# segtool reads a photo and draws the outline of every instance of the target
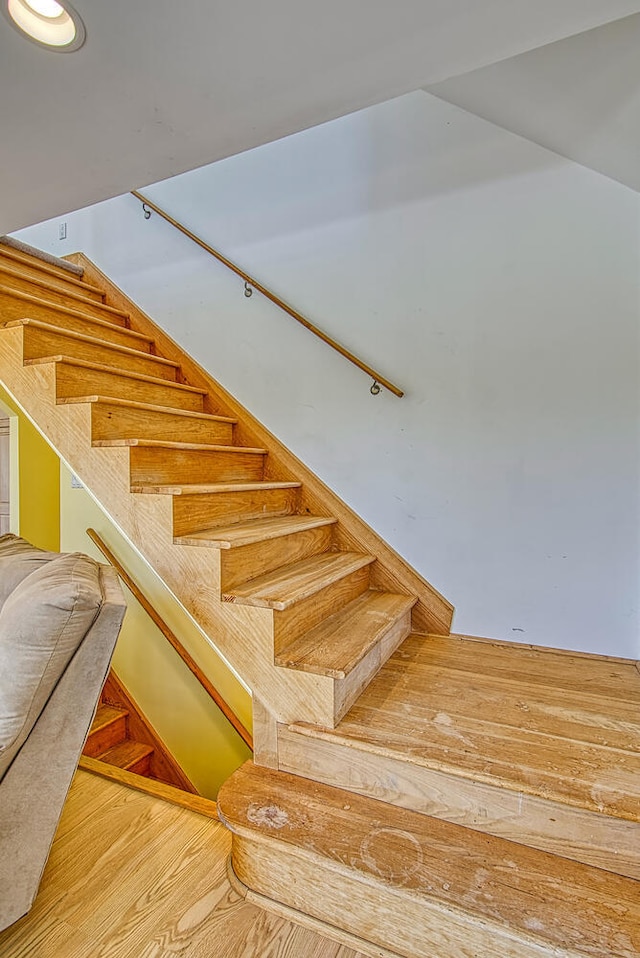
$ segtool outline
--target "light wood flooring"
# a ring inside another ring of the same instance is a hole
[[[228,883],[226,868],[231,838],[220,822],[80,770],[71,788],[36,902],[30,913],[0,935],[0,955],[5,958],[190,958],[361,958],[361,954],[245,901]]]

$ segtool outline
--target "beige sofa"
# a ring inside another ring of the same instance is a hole
[[[0,929],[9,926],[29,910],[36,895],[62,809],[104,682],[126,608],[115,572],[84,555],[48,553],[13,535],[0,536]]]

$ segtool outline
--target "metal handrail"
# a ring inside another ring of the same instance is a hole
[[[88,528],[85,532],[100,550],[132,593],[144,610],[150,617],[177,653],[181,659],[211,698],[247,746],[253,751],[253,740],[251,735],[226,701],[197,664],[193,658],[167,624],[141,591],[137,585],[105,543],[94,529]]]
[[[380,393],[380,386],[385,388],[399,398],[403,398],[403,391],[321,330],[300,313],[266,288],[247,273],[183,225],[137,190],[132,190],[131,194],[142,203],[145,217],[149,218],[152,210],[243,279],[245,283],[245,295],[251,296],[254,288],[311,332],[374,380],[370,390],[373,395]]]

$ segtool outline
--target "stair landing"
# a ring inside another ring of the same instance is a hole
[[[406,807],[640,878],[640,674],[634,662],[486,641],[412,634],[389,660],[334,730],[302,723],[279,727],[278,767]]]

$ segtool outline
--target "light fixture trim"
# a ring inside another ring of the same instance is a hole
[[[67,53],[76,51],[85,43],[86,31],[82,19],[68,0],[36,0],[32,3],[27,0],[2,0],[0,9],[12,27],[28,40],[49,51]],[[59,14],[50,15],[59,7]]]

